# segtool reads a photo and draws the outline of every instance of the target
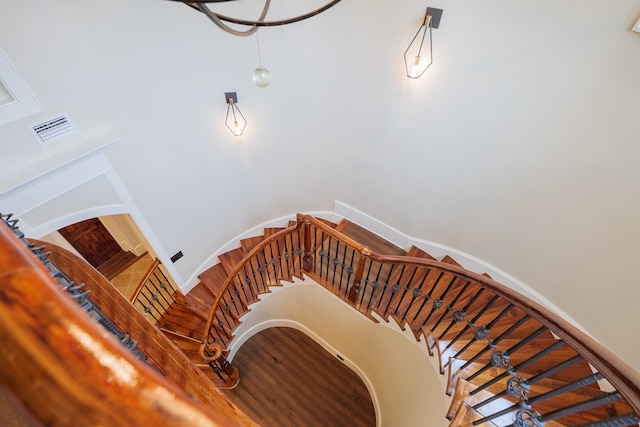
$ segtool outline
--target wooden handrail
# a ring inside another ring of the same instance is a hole
[[[250,251],[243,258],[230,273],[223,284],[214,301],[208,317],[202,342],[201,350],[201,354],[205,354],[208,345],[209,333],[212,327],[216,312],[219,307],[225,293],[233,282],[236,276],[244,266],[254,258],[259,252],[278,239],[289,234],[296,232],[301,227],[302,222],[298,221],[297,223],[274,234],[266,238]]]
[[[60,287],[42,264],[16,236],[0,221],[0,343],[0,380],[24,406],[34,418],[44,425],[174,426],[179,425],[210,426],[249,426],[255,424],[225,400],[217,412],[194,399],[150,367],[139,360],[82,310]]]
[[[160,265],[160,261],[156,258],[145,274],[133,293],[130,299],[130,302],[134,303],[138,297],[148,279],[149,279],[154,270]]]

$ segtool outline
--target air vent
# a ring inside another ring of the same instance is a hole
[[[40,123],[30,126],[30,129],[37,140],[44,145],[77,132],[77,128],[66,114],[59,114],[52,118]]]

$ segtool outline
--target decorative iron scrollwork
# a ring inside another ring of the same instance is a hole
[[[397,283],[392,286],[392,293],[395,294],[398,292],[399,288],[399,283],[398,285]]]
[[[527,395],[530,391],[530,387],[525,378],[518,377],[514,376],[507,381],[507,392],[511,395],[521,400],[526,400]]]
[[[543,427],[544,423],[543,423],[537,419],[538,413],[528,408],[523,408],[516,413],[516,418],[514,424],[517,427]]]
[[[489,329],[484,326],[479,326],[475,329],[474,334],[474,336],[476,340],[484,340],[489,338],[490,333]]]
[[[493,366],[500,368],[506,368],[509,366],[510,356],[504,351],[498,350],[494,350],[491,354],[491,362]]]
[[[413,296],[414,298],[418,298],[421,295],[422,291],[420,288],[415,288],[413,291]]]
[[[453,317],[454,322],[460,322],[464,320],[466,316],[466,312],[462,310],[459,310],[454,312]]]
[[[436,298],[433,302],[433,307],[434,309],[438,309],[442,307],[443,304],[443,300],[439,298]]]

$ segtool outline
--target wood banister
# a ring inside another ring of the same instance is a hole
[[[291,226],[269,236],[261,242],[244,256],[242,261],[238,263],[235,267],[229,274],[218,293],[210,311],[206,325],[203,340],[202,338],[203,347],[206,346],[209,340],[209,332],[212,328],[216,312],[220,306],[223,297],[235,279],[236,275],[240,272],[242,268],[262,250],[273,242],[298,230],[303,223],[299,221],[297,223]],[[201,351],[205,351],[204,347]]]
[[[0,343],[0,380],[24,406],[34,418],[44,425],[174,426],[179,425],[202,426],[251,426],[256,425],[219,394],[220,405],[213,408],[196,400],[157,372],[136,358],[101,326],[90,318],[58,285],[41,263],[15,235],[4,224],[0,222]],[[211,398],[214,405],[216,397],[212,393]]]
[[[130,302],[135,302],[143,288],[146,282],[150,277],[154,270],[160,265],[160,261],[156,258],[145,274],[133,293],[130,299]]]

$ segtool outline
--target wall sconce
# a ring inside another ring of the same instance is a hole
[[[444,10],[428,7],[422,24],[419,28],[408,47],[404,53],[404,58],[407,77],[414,79],[419,78],[433,62],[432,41],[432,28],[438,28]],[[423,46],[428,31],[429,37],[428,47]],[[419,38],[421,31],[423,35]]]
[[[246,126],[247,122],[237,105],[237,92],[225,92],[225,98],[228,105],[226,114],[225,123],[227,127],[235,136],[239,136],[243,133]]]

